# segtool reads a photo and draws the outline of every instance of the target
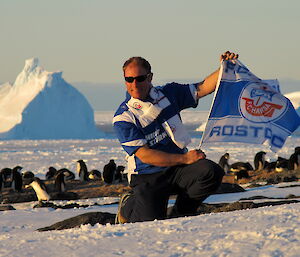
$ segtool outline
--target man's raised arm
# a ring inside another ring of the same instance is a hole
[[[220,69],[217,69],[217,70],[205,78],[204,81],[201,82],[197,84],[197,99],[198,99],[207,95],[215,91],[216,85],[217,85],[218,77]],[[237,59],[239,55],[232,52],[226,51],[228,52],[226,52],[220,56],[220,62],[222,62],[224,60],[230,60]]]

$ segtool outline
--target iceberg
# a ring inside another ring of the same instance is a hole
[[[292,103],[298,115],[300,116],[300,91],[295,91],[297,92],[293,92],[285,94],[285,95]],[[299,135],[300,130],[300,126],[295,132],[297,133],[293,133]]]
[[[300,91],[295,91],[297,92],[293,92],[285,94],[285,98],[286,96],[292,103],[295,109],[300,110]]]
[[[91,106],[85,97],[75,88],[66,82],[62,77],[62,72],[48,72],[39,66],[39,60],[36,58],[26,60],[24,69],[17,77],[13,84],[7,83],[0,85],[0,139],[87,139],[100,138],[106,135],[96,127],[94,119],[94,112]]]

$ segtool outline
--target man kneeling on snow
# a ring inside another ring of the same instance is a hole
[[[146,221],[166,218],[169,195],[178,194],[173,210],[173,216],[194,215],[198,207],[209,195],[215,192],[221,183],[224,173],[220,166],[207,158],[202,150],[187,150],[186,146],[190,143],[190,138],[181,121],[180,111],[190,107],[197,107],[198,99],[211,93],[215,90],[218,77],[219,69],[210,75],[202,82],[188,85],[175,83],[171,83],[160,87],[153,87],[151,82],[153,75],[149,62],[141,57],[132,57],[124,63],[123,70],[127,93],[126,99],[119,107],[115,114],[113,121],[115,131],[122,146],[128,155],[128,165],[130,185],[132,189],[131,193],[123,195],[120,201],[119,208],[116,219],[116,223]],[[221,55],[221,60],[235,59],[239,56],[229,51]]]

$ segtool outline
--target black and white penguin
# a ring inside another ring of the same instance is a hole
[[[11,185],[10,184],[12,177],[12,169],[8,168],[3,168],[2,170],[1,168],[0,175],[0,191],[4,189],[4,188],[7,187],[7,184]]]
[[[277,161],[267,162],[266,160],[265,164],[265,168],[264,169],[269,172],[275,170]]]
[[[21,172],[22,168],[23,167],[17,166],[12,169],[12,177],[11,188],[16,191],[19,192],[21,192],[22,188],[23,181],[22,176],[20,170]]]
[[[263,170],[265,166],[265,158],[266,152],[262,151],[261,151],[257,153],[256,154],[254,158],[254,164],[255,170]]]
[[[63,169],[60,169],[56,172],[59,173],[63,172],[65,177],[65,181],[72,180],[76,179],[75,178],[75,174],[73,172],[66,168],[61,168]]]
[[[64,172],[58,172],[60,173],[56,174],[55,179],[55,183],[54,181],[55,188],[57,191],[57,192],[61,193],[66,191],[66,187],[65,178]]]
[[[4,181],[4,176],[2,172],[2,169],[0,172],[0,193],[5,186],[4,182],[5,180]]]
[[[242,179],[243,178],[248,178],[250,177],[248,171],[249,170],[241,170],[235,173],[235,179],[238,180]]]
[[[105,165],[103,169],[103,179],[105,183],[110,184],[114,181],[114,179],[116,168],[116,164],[113,159],[111,159],[108,164]]]
[[[123,182],[123,173],[125,169],[125,166],[120,165],[118,166],[117,166],[115,174],[115,179],[114,177],[115,181],[116,181],[120,183]]]
[[[293,154],[290,157],[288,161],[288,170],[297,170],[300,166],[300,147],[296,147]]]
[[[282,172],[288,169],[288,159],[282,157],[278,157],[275,167],[275,171],[278,172]]]
[[[94,169],[90,171],[89,174],[89,179],[94,180],[101,180],[102,178],[101,172],[97,170]]]
[[[237,172],[241,170],[245,170],[249,171],[254,169],[253,168],[252,165],[248,162],[236,162],[230,165],[230,171],[235,172]]]
[[[0,175],[0,193],[4,187],[4,184],[1,172]]]
[[[25,171],[27,172],[23,172],[22,175],[23,179],[30,179],[34,178],[34,173],[30,171]]]
[[[49,201],[50,199],[50,197],[47,191],[46,185],[38,178],[36,177],[34,177],[31,182],[27,185],[24,187],[27,188],[32,187],[34,190],[37,196],[39,202],[42,201]]]
[[[88,170],[86,165],[84,161],[82,160],[78,160],[77,163],[77,173],[78,171],[80,181],[88,181]]]
[[[31,182],[34,177],[34,173],[30,171],[27,171],[23,173],[22,172],[23,184],[26,185]]]
[[[3,168],[2,170],[1,168],[0,175],[2,178],[3,187],[1,188],[9,187],[11,186],[12,176],[12,169],[10,168]]]
[[[53,167],[52,166],[48,168],[48,172],[47,172],[45,177],[46,179],[47,180],[54,179],[55,175],[57,174],[57,170]]]
[[[228,175],[229,169],[230,171],[230,166],[228,162],[229,158],[230,158],[229,153],[224,153],[226,154],[222,155],[220,159],[218,164],[222,167],[226,175],[227,173]]]

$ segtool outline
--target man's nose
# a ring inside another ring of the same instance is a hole
[[[132,86],[137,87],[141,84],[135,80],[137,79],[134,79],[133,83],[132,81]]]

